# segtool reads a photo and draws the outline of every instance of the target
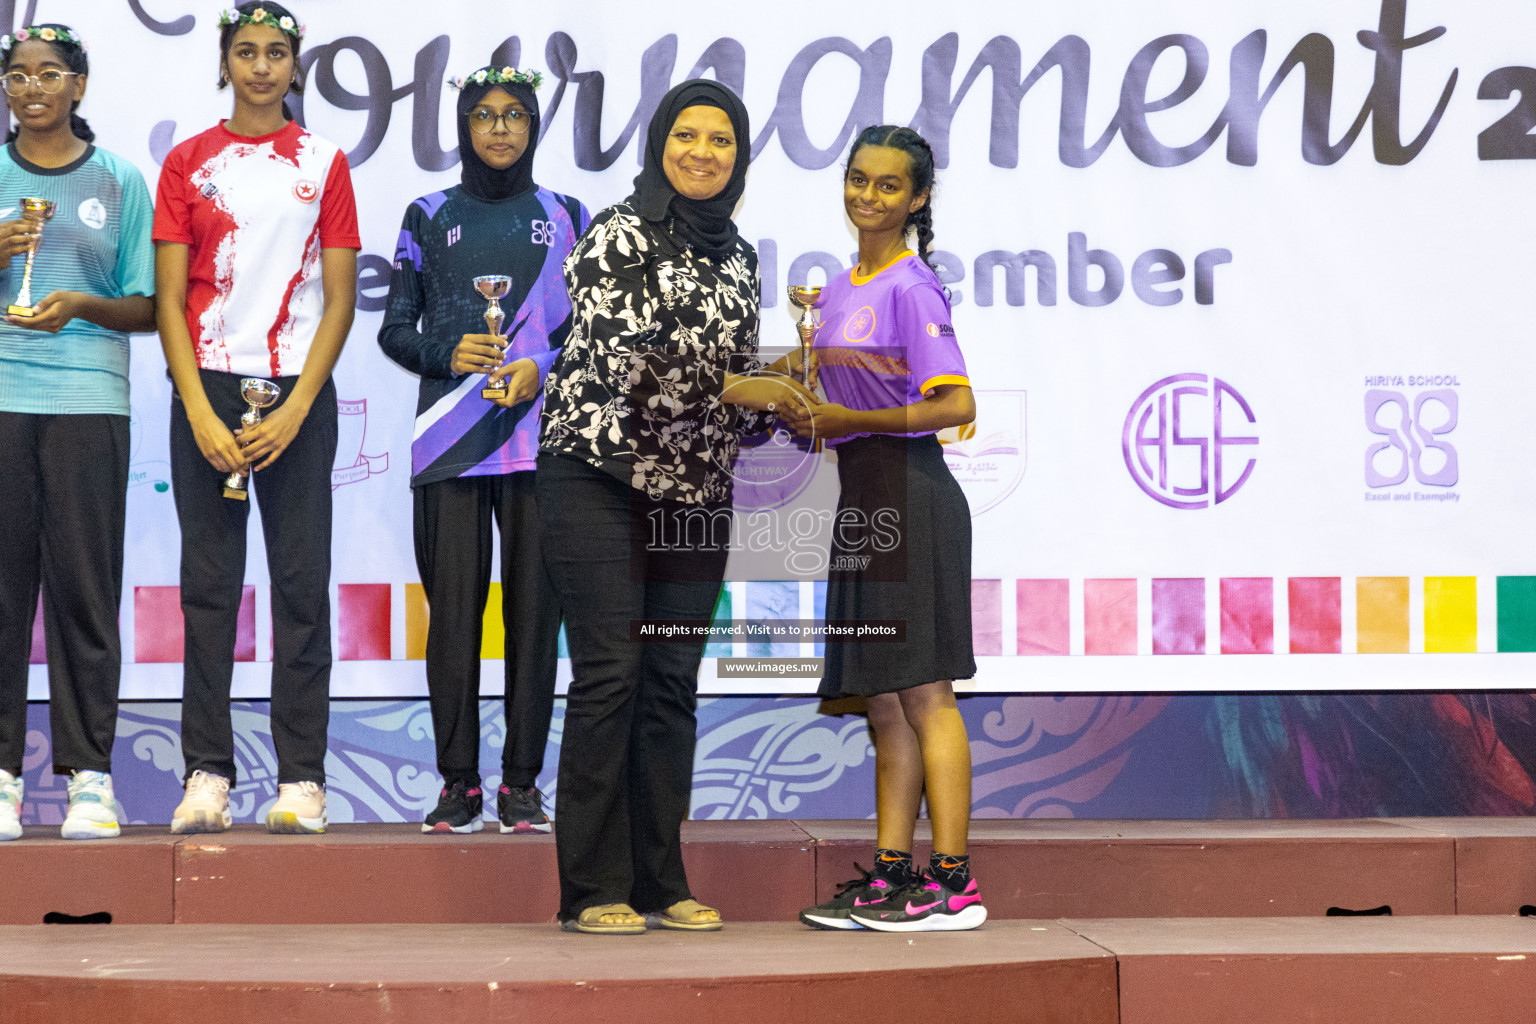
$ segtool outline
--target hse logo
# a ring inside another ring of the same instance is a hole
[[[1123,458],[1133,479],[1145,493],[1166,506],[1179,509],[1202,509],[1225,502],[1247,483],[1256,465],[1256,416],[1246,399],[1225,380],[1203,374],[1185,373],[1162,378],[1142,392],[1126,415],[1122,437]]]
[[[1390,488],[1406,483],[1411,475],[1418,485],[1446,488],[1454,487],[1459,482],[1459,462],[1456,448],[1444,438],[1456,429],[1459,419],[1458,379],[1453,376],[1421,377],[1367,377],[1364,407],[1366,429],[1383,439],[1369,444],[1365,452],[1365,483],[1370,489]],[[1415,393],[1376,385],[1389,384],[1400,387],[1404,384],[1448,384]]]

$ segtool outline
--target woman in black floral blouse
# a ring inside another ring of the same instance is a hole
[[[649,127],[642,170],[630,198],[597,214],[564,265],[574,321],[563,352],[546,382],[537,485],[549,567],[565,612],[573,675],[565,717],[559,770],[557,847],[561,886],[560,919],[565,930],[612,934],[641,933],[647,926],[714,931],[723,925],[718,912],[693,900],[682,864],[679,831],[691,798],[697,676],[705,639],[650,643],[638,633],[643,622],[711,620],[724,572],[730,525],[731,474],[741,434],[767,425],[759,411],[814,398],[785,376],[761,373],[756,357],[759,309],[758,258],[730,219],[743,190],[750,142],[747,112],[736,96],[717,82],[693,79],[669,91]]]

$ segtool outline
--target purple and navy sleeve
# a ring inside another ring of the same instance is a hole
[[[457,339],[428,338],[419,330],[425,299],[420,239],[425,238],[430,219],[419,200],[407,207],[394,256],[384,319],[378,335],[379,344],[387,356],[405,369],[424,377],[452,378],[451,361]]]

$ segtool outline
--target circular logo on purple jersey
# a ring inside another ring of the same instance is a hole
[[[1121,440],[1125,463],[1131,475],[1143,492],[1163,504],[1176,509],[1201,509],[1227,501],[1247,483],[1257,463],[1256,418],[1247,400],[1224,380],[1204,374],[1186,373],[1162,378],[1140,394],[1126,416]]]

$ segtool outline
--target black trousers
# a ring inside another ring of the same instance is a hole
[[[559,769],[557,849],[563,920],[591,906],[625,901],[642,914],[691,897],[681,856],[680,827],[689,812],[696,733],[697,675],[705,641],[632,643],[629,624],[634,620],[711,619],[723,578],[729,538],[708,537],[693,551],[659,551],[651,542],[655,516],[679,513],[677,502],[654,502],[610,475],[572,459],[539,456],[537,480],[547,559],[565,614],[573,674],[564,721]]]
[[[426,671],[439,770],[446,786],[457,780],[479,784],[479,683],[483,616],[488,594],[493,550],[492,519],[499,529],[501,544],[502,617],[505,640],[505,741],[502,770],[504,784],[518,789],[534,785],[542,768],[554,702],[560,611],[545,564],[533,471],[521,471],[503,475],[463,477],[418,486],[413,491],[415,554],[430,612],[426,652]]]
[[[106,414],[41,415],[0,412],[0,769],[19,775],[25,751],[28,662],[40,583],[46,639],[54,770],[63,774],[75,769],[109,772],[117,718],[121,655],[118,621],[123,572],[126,495],[130,446],[129,417]]]
[[[323,781],[332,658],[329,591],[332,523],[331,476],[337,444],[337,408],[334,384],[327,380],[290,447],[271,466],[250,477],[248,502],[222,497],[223,474],[211,466],[198,448],[179,395],[172,398],[170,449],[174,495],[182,537],[180,593],[185,629],[182,743],[187,775],[198,769],[237,780],[229,703],[238,613],[245,573],[247,525],[251,500],[259,500],[272,594],[273,664],[271,690],[271,723],[281,782]],[[216,414],[232,430],[247,407],[239,395],[239,375],[203,370],[202,384]],[[276,378],[283,394],[273,411],[291,394],[299,378]]]

